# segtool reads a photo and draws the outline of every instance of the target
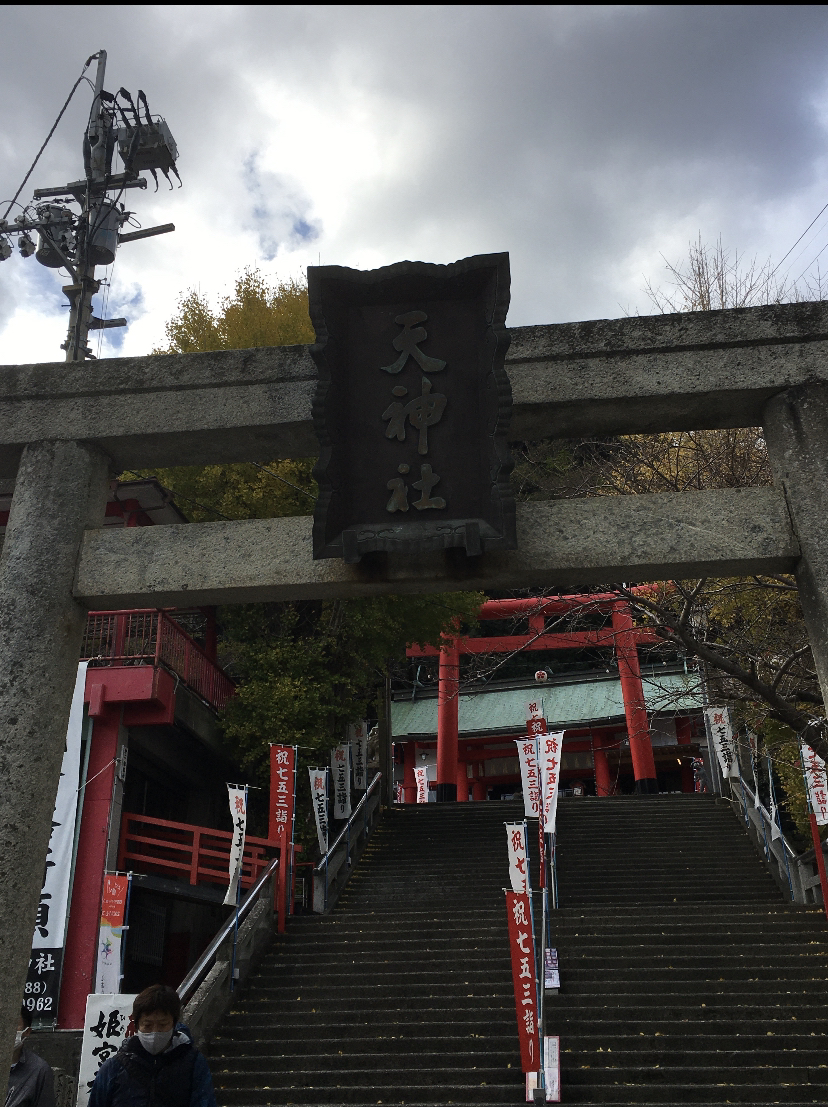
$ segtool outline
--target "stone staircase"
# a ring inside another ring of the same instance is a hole
[[[558,821],[558,866],[561,909],[553,915],[553,937],[561,962],[561,994],[547,998],[547,1030],[561,1034],[563,1101],[584,1104],[783,1104],[828,1102],[828,988],[828,930],[822,910],[787,906],[726,801],[700,795],[562,801]]]
[[[547,998],[548,1032],[561,1034],[563,1101],[590,1104],[828,1103],[828,1019],[823,1015],[828,931],[821,911],[787,907],[727,805],[706,796],[561,800],[559,815],[559,881],[561,908],[553,916],[553,939],[561,958],[562,993]],[[332,914],[324,917],[296,917],[244,990],[209,1051],[219,1104],[465,1105],[524,1102],[508,951],[503,887],[507,879],[504,821],[521,818],[521,809],[511,802],[397,807],[386,814]]]

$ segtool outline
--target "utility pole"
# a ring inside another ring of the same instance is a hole
[[[0,262],[12,254],[11,235],[18,235],[18,250],[23,257],[34,255],[41,264],[51,268],[66,268],[72,281],[62,287],[70,306],[68,333],[62,346],[68,363],[95,359],[88,344],[89,331],[126,326],[127,320],[95,318],[92,314],[92,299],[102,286],[95,276],[96,266],[113,264],[119,244],[174,231],[173,223],[121,234],[121,228],[133,215],[120,200],[127,189],[147,189],[147,180],[139,174],[148,169],[158,186],[156,170],[160,169],[172,188],[169,171],[181,182],[176,168],[177,148],[165,120],[151,115],[145,94],[139,89],[137,107],[129,92],[123,88],[113,95],[104,89],[107,53],[102,49],[85,63],[97,62],[93,101],[83,140],[84,178],[60,187],[35,189],[33,199],[11,223],[7,222],[11,203],[0,223]],[[122,173],[112,174],[112,162],[116,147],[125,167]],[[38,235],[37,247],[29,234],[34,230]],[[71,204],[79,206],[79,212],[72,211]],[[141,121],[141,106],[145,119]]]

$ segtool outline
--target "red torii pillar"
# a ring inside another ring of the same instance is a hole
[[[437,802],[452,802],[457,800],[459,697],[459,651],[456,639],[452,639],[441,645],[439,661],[437,739]]]
[[[626,600],[613,604],[612,613],[612,624],[628,733],[637,794],[654,794],[658,792],[658,786],[640,670],[634,624]]]

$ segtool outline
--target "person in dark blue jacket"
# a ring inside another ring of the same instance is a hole
[[[100,1067],[92,1087],[88,1107],[217,1107],[211,1076],[205,1057],[195,1048],[186,1026],[179,1022],[180,1000],[175,990],[164,985],[152,985],[139,994],[133,1004],[134,1035],[127,1038],[118,1052]]]

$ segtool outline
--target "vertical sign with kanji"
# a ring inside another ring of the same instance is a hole
[[[720,764],[723,778],[739,778],[739,767],[736,746],[728,709],[724,707],[712,707],[704,709],[708,731],[712,739],[714,749]]]
[[[367,786],[366,775],[367,751],[367,724],[365,720],[349,725],[347,729],[348,740],[351,746],[353,762],[353,783],[355,791],[365,791]]]
[[[348,819],[351,813],[350,788],[350,743],[344,742],[335,747],[331,753],[331,761],[333,796],[333,819]]]
[[[556,816],[560,785],[560,769],[564,731],[550,732],[538,737],[540,770],[543,798],[544,830],[548,835],[556,832]]]
[[[428,803],[428,766],[416,766],[414,770],[415,780],[417,792],[416,799],[417,803]]]
[[[314,522],[314,558],[339,557],[352,564],[371,552],[422,553],[460,547],[469,555],[516,548],[514,499],[507,480],[512,464],[507,443],[512,391],[503,365],[510,338],[505,324],[510,284],[508,254],[493,254],[467,258],[447,266],[408,261],[366,273],[337,266],[308,267],[310,312],[318,340],[311,350],[319,380],[313,412],[321,456],[315,472],[320,491]]]
[[[88,662],[80,662],[78,669],[71,707],[65,747],[52,821],[52,826],[24,993],[24,1002],[35,1018],[56,1019],[69,896],[73,846],[78,799],[85,681]]]
[[[520,765],[524,802],[525,813],[527,817],[538,817],[541,809],[541,788],[540,775],[537,756],[537,739],[516,739]]]
[[[293,827],[295,804],[296,747],[270,744],[270,791],[269,814],[269,839],[284,847],[293,841]]]
[[[95,993],[112,993],[120,992],[121,970],[121,950],[129,882],[128,874],[105,873],[104,878],[95,981]]]
[[[86,1107],[95,1076],[102,1064],[117,1053],[127,1036],[135,1032],[131,1017],[135,994],[92,994],[87,997],[87,1002],[82,1041],[76,1107]]]
[[[223,904],[229,906],[233,906],[237,903],[239,882],[241,881],[246,830],[247,808],[247,788],[228,784],[228,798],[231,816],[233,820],[233,838],[231,842],[231,847],[229,865],[229,885]]]
[[[518,823],[505,823],[507,839],[507,849],[510,881],[513,892],[524,893],[530,890],[530,876],[528,866],[527,837],[526,821]]]
[[[324,857],[327,852],[329,831],[327,787],[328,783],[328,768],[318,769],[308,768],[312,801],[317,831],[320,854]]]
[[[802,742],[802,756],[811,809],[818,825],[828,825],[828,784],[825,761],[815,752],[811,746]]]
[[[506,898],[509,940],[521,1057],[522,1069],[525,1073],[538,1071],[541,1063],[539,1036],[537,971],[529,894],[506,891]]]

